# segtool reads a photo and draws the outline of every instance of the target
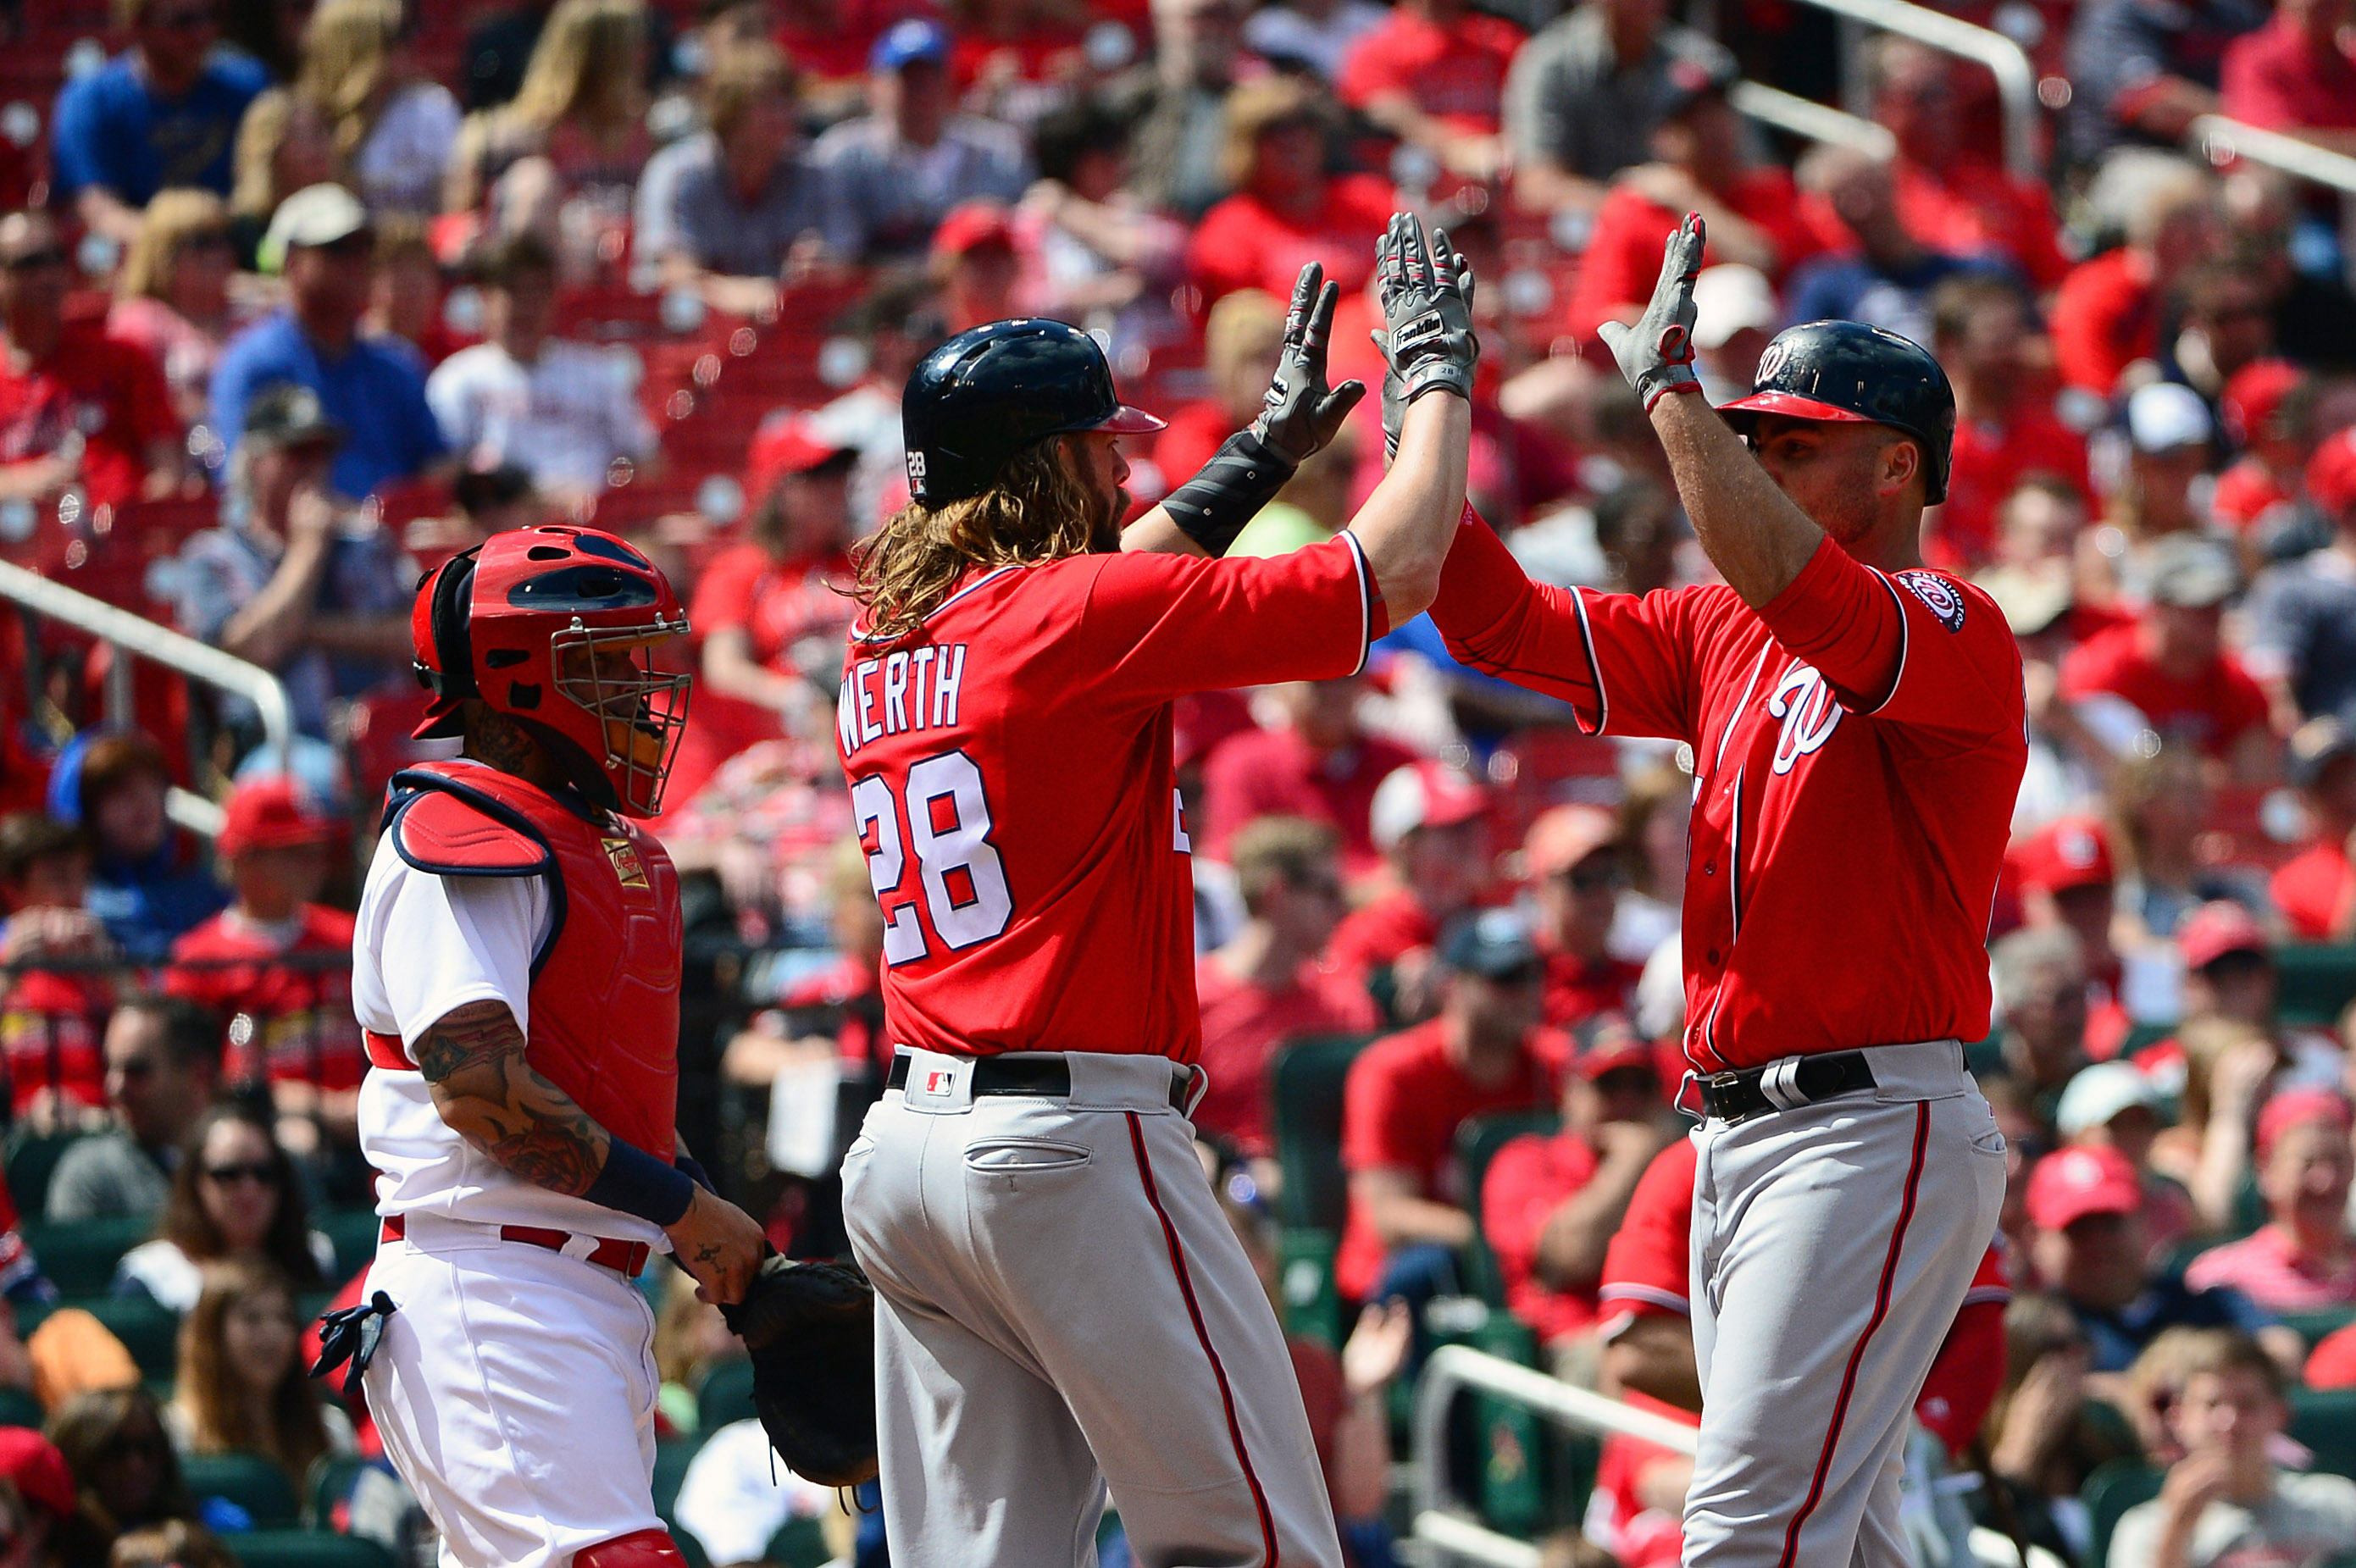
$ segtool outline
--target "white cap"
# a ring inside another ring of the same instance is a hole
[[[2105,1125],[2124,1111],[2140,1105],[2158,1114],[2164,1101],[2160,1089],[2137,1068],[2124,1061],[2106,1061],[2087,1066],[2075,1074],[2065,1087],[2055,1112],[2055,1126],[2064,1138],[2074,1138],[2094,1128]]]
[[[1738,263],[1725,263],[1704,269],[1695,279],[1694,294],[1697,320],[1692,337],[1698,347],[1713,350],[1723,347],[1738,333],[1746,329],[1772,331],[1781,323],[1781,310],[1774,290],[1766,276],[1752,267]]]
[[[1438,761],[1426,758],[1401,766],[1384,777],[1370,803],[1369,835],[1377,849],[1388,854],[1409,832],[1427,826],[1451,826],[1478,818],[1487,810],[1487,794],[1474,780]]]
[[[2154,382],[2137,389],[2127,400],[2127,427],[2132,443],[2140,453],[2156,453],[2213,439],[2215,424],[2207,404],[2191,389],[2174,382]]]
[[[276,208],[258,250],[266,270],[279,270],[288,251],[296,247],[316,247],[332,244],[371,228],[369,213],[357,197],[338,184],[324,183],[305,187],[288,196]]]

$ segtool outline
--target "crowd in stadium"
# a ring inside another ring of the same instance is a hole
[[[884,932],[836,754],[851,551],[908,497],[897,400],[916,359],[955,331],[1024,313],[1085,325],[1163,432],[1126,442],[1141,508],[1184,480],[1258,410],[1304,262],[1343,285],[1333,374],[1377,380],[1373,241],[1398,206],[1432,215],[1478,275],[1472,500],[1534,579],[1637,593],[1708,580],[1651,429],[1596,334],[1639,315],[1678,216],[1708,219],[1695,342],[1712,400],[1740,396],[1781,326],[1828,316],[1875,322],[1933,348],[1960,405],[1950,495],[1931,515],[1925,555],[1989,591],[2023,655],[2031,755],[1989,935],[1997,1017],[1969,1058],[2009,1144],[2002,1230],[1921,1402],[1922,1470],[2019,1562],[2115,1568],[2356,1560],[2356,308],[2337,194],[2200,143],[2204,114],[2356,154],[2356,12],[2329,0],[1950,0],[1940,7],[2020,43],[2040,79],[2034,123],[2008,123],[1988,70],[1782,0],[0,0],[0,556],[275,673],[293,723],[12,604],[0,633],[0,1020],[9,1122],[0,1282],[0,1566],[328,1562],[326,1531],[429,1562],[430,1531],[380,1462],[362,1402],[305,1378],[307,1320],[359,1286],[377,1235],[353,1127],[366,1060],[349,1007],[350,907],[387,777],[418,757],[409,609],[419,571],[503,528],[572,518],[624,533],[661,562],[691,608],[694,706],[658,831],[685,875],[690,965],[680,1125],[788,1253],[841,1252],[839,1156],[890,1058],[877,986]],[[1700,1404],[1687,1328],[1679,928],[1692,756],[1581,735],[1568,709],[1462,667],[1422,619],[1387,636],[1362,677],[1182,700],[1177,741],[1196,883],[1205,1160],[1287,1319],[1331,1494],[1359,1568],[1398,1563],[1407,1401],[1432,1347],[1467,1340],[1690,1424]],[[879,1520],[770,1468],[718,1314],[659,1269],[663,1506],[711,1563],[884,1562]],[[1674,1563],[1687,1461],[1630,1438],[1585,1445],[1490,1412],[1459,1431],[1454,1488],[1555,1564]],[[1383,470],[1371,400],[1234,547],[1275,555],[1333,534]],[[1858,112],[1823,144],[1748,116],[1759,84]]]

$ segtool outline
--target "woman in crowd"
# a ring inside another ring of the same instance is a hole
[[[320,106],[332,124],[336,149],[348,183],[375,214],[430,215],[439,208],[441,179],[458,133],[462,114],[449,90],[421,74],[409,37],[410,25],[398,0],[330,0],[314,13],[305,33],[299,91]]]
[[[177,1450],[187,1456],[240,1451],[259,1454],[276,1462],[297,1489],[318,1457],[356,1452],[352,1427],[342,1409],[320,1401],[298,1353],[301,1341],[293,1291],[286,1276],[268,1263],[239,1258],[209,1267],[202,1293],[181,1329],[174,1398],[161,1414]]]
[[[50,1416],[46,1434],[64,1456],[80,1495],[82,1518],[109,1541],[121,1532],[175,1520],[195,1523],[197,1514],[155,1399],[145,1388],[134,1385],[77,1394]]]
[[[130,248],[116,281],[116,299],[108,315],[108,332],[141,346],[162,365],[182,421],[193,426],[205,421],[212,368],[236,325],[230,290],[237,261],[227,210],[220,197],[198,189],[175,188],[160,191],[149,203],[139,236]]]
[[[165,813],[170,775],[163,749],[152,737],[137,731],[91,731],[75,738],[60,755],[50,778],[48,815],[80,829],[91,853],[91,872],[84,905],[102,922],[114,944],[134,963],[160,963],[173,940],[224,906],[227,895],[186,848]]]
[[[117,1295],[145,1296],[177,1313],[187,1314],[198,1304],[206,1265],[231,1262],[271,1264],[305,1290],[321,1289],[333,1265],[333,1246],[307,1227],[305,1205],[291,1160],[256,1111],[239,1104],[220,1104],[203,1113],[186,1140],[156,1238],[132,1249],[120,1262],[113,1289]]]
[[[2237,1289],[2261,1307],[2272,1312],[2308,1312],[2356,1305],[2356,1241],[2348,1233],[2347,1211],[2356,1157],[2351,1147],[2351,1116],[2348,1100],[2331,1090],[2295,1089],[2273,1095],[2258,1113],[2254,1136],[2257,1187],[2266,1207],[2268,1221],[2248,1237],[2203,1253],[2185,1273],[2186,1285],[2196,1290],[2222,1285]]]
[[[258,244],[279,204],[294,191],[337,178],[338,165],[332,123],[316,101],[282,87],[261,93],[249,106],[240,126],[233,156],[234,182],[228,206],[240,271],[256,270]]]

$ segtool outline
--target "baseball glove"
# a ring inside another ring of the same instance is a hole
[[[794,1262],[775,1254],[765,1260],[741,1303],[721,1308],[729,1328],[743,1339],[751,1354],[755,1408],[776,1454],[794,1473],[826,1487],[856,1486],[878,1474],[873,1362],[873,1292],[864,1274],[852,1263]]]

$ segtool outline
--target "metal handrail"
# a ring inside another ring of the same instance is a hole
[[[1689,1456],[1697,1450],[1697,1433],[1693,1428],[1568,1383],[1516,1363],[1462,1346],[1446,1346],[1435,1350],[1427,1361],[1416,1396],[1411,1454],[1414,1480],[1414,1536],[1445,1552],[1504,1568],[1536,1568],[1539,1554],[1527,1543],[1485,1529],[1451,1506],[1445,1477],[1449,1410],[1459,1389],[1472,1388],[1532,1409],[1550,1421],[1576,1430],[1632,1436]]]
[[[2356,159],[2286,134],[2213,114],[2197,116],[2188,130],[2188,140],[2210,163],[2221,163],[2236,156],[2264,164],[2299,178],[2356,195]]]
[[[1762,83],[1740,80],[1730,86],[1727,101],[1737,112],[1796,135],[1820,143],[1853,148],[1885,161],[1896,153],[1893,133],[1877,123]]]
[[[1803,0],[1808,4],[1982,64],[1995,75],[2002,112],[2006,166],[2014,176],[2033,181],[2042,177],[2038,146],[2039,112],[2034,69],[2023,48],[2005,35],[1904,0]]]

